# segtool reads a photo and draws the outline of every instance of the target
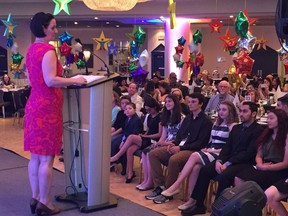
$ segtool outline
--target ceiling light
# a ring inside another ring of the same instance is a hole
[[[231,15],[228,17],[232,18],[235,16]]]
[[[162,20],[164,19],[164,16],[162,16],[158,17]]]
[[[118,28],[121,26],[117,25],[115,26]]]
[[[79,23],[76,21],[73,23],[76,25]]]
[[[223,23],[223,21],[221,20],[218,22]]]
[[[94,17],[95,20],[100,19],[98,17]]]
[[[102,11],[127,11],[131,9],[137,4],[138,0],[124,0],[126,1],[120,0],[83,0],[83,1],[87,7],[93,10]]]
[[[109,25],[111,23],[107,21],[106,24]]]

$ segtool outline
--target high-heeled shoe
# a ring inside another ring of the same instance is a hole
[[[36,205],[37,207],[38,200],[37,200],[33,198],[31,198],[30,203],[30,209],[32,214],[35,214],[36,212]]]
[[[135,172],[134,171],[132,177],[128,178],[127,177],[125,183],[131,183],[136,176]]]
[[[56,207],[53,209],[48,208],[47,206],[40,202],[39,201],[36,208],[36,212],[37,216],[40,216],[44,214],[45,215],[54,215],[60,213],[61,210],[60,209]]]

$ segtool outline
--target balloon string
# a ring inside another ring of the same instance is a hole
[[[216,15],[218,15],[218,0],[216,0]]]
[[[245,4],[244,7],[245,5],[244,9],[246,9],[246,0],[245,0]]]

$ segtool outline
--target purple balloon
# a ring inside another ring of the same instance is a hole
[[[200,72],[200,67],[198,66],[195,65],[197,64],[193,64],[193,73],[197,76]]]
[[[141,84],[145,83],[146,79],[147,76],[149,72],[144,70],[142,67],[138,67],[137,70],[136,70],[132,72],[131,73],[131,74],[133,78],[135,83],[140,84]]]
[[[66,64],[73,64],[74,62],[74,55],[73,54],[69,54],[66,58]]]

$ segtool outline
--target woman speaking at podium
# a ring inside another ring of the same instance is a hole
[[[62,73],[62,68],[61,64],[57,58],[55,48],[47,42],[54,40],[58,32],[56,25],[56,21],[53,15],[40,12],[33,16],[30,25],[30,29],[36,38],[34,43],[29,48],[26,57],[26,62],[29,82],[32,88],[31,93],[25,108],[24,139],[24,150],[31,152],[31,158],[28,167],[29,179],[32,192],[32,198],[30,201],[31,212],[39,215],[46,214],[48,215],[60,213],[60,209],[54,206],[50,197],[52,178],[52,172],[54,157],[60,153],[62,142],[62,111],[63,99],[61,87],[72,85],[82,85],[86,83],[85,79],[81,77],[77,78],[65,78],[61,77]]]

